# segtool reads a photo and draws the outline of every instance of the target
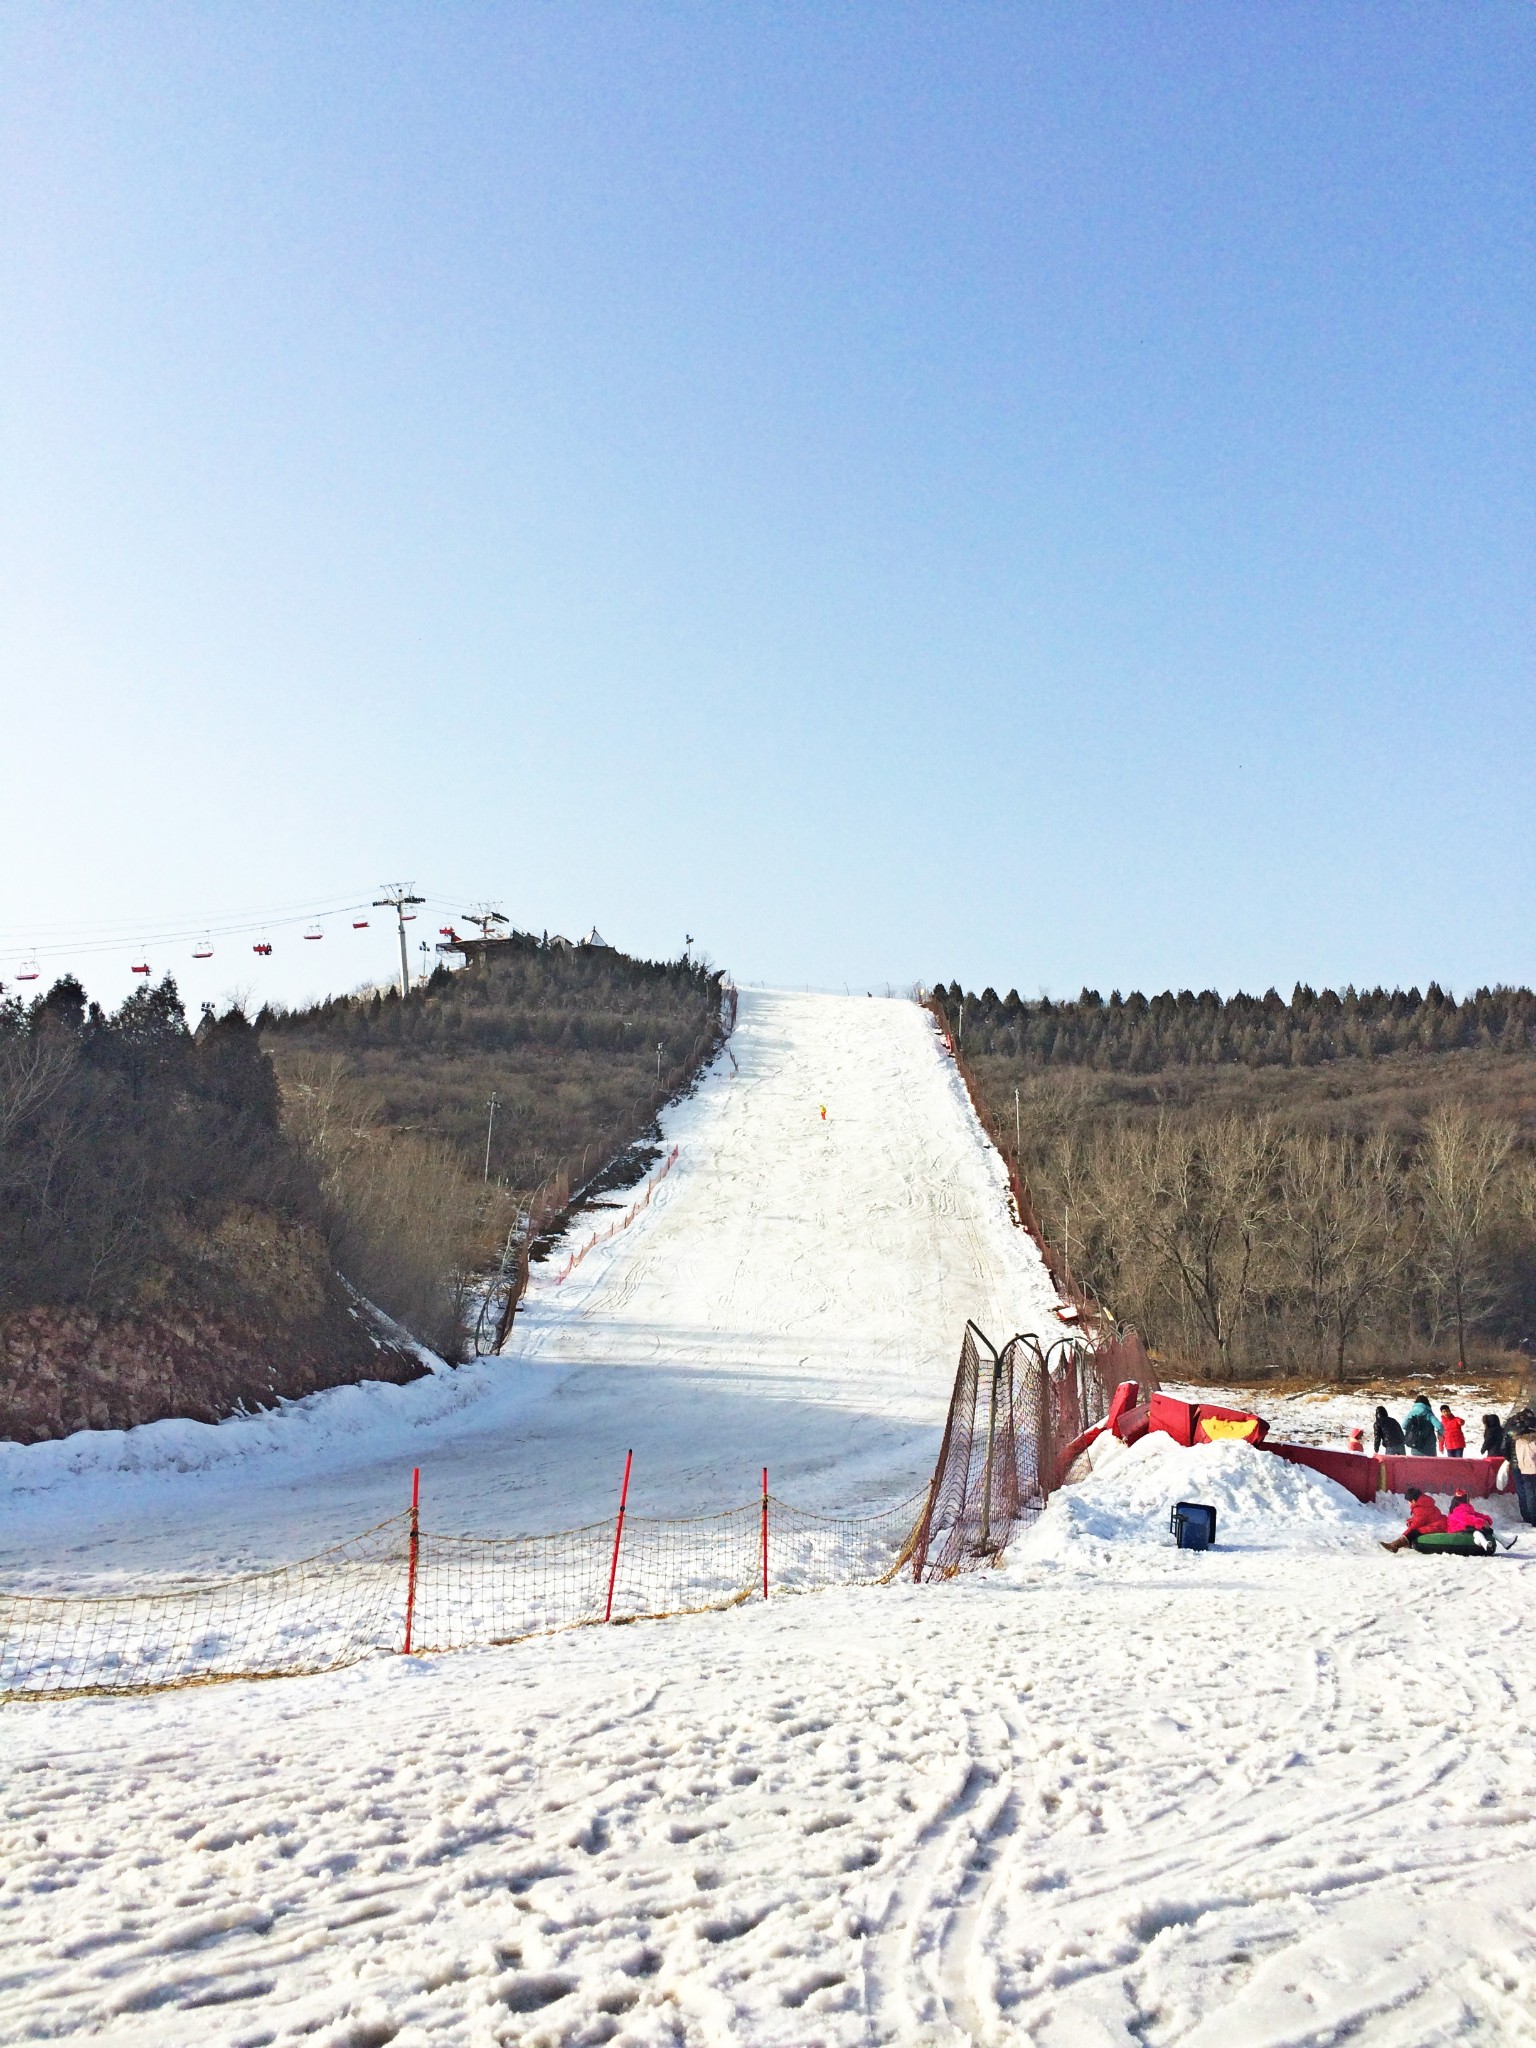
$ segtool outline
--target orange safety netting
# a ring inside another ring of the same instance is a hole
[[[1079,1438],[1105,1416],[1115,1385],[1134,1378],[1145,1392],[1157,1387],[1156,1376],[1137,1335],[1130,1330],[1092,1345],[1074,1336],[1043,1346],[1033,1335],[1017,1335],[998,1351],[973,1322],[967,1323],[935,1473],[913,1546],[913,1577],[939,1578],[998,1558],[1017,1528],[1039,1516],[1048,1497],[1065,1478],[1068,1459]]]
[[[412,1649],[433,1652],[497,1644],[604,1620],[612,1575],[611,1619],[615,1622],[720,1608],[763,1594],[764,1522],[761,1498],[749,1506],[693,1518],[625,1517],[616,1565],[614,1520],[553,1534],[507,1538],[414,1533],[407,1513],[299,1563],[216,1582],[180,1583],[98,1595],[0,1595],[0,1700],[101,1692],[137,1692],[228,1679],[294,1675],[335,1669],[404,1644],[409,1605]],[[768,1499],[766,1557],[769,1593],[878,1582],[893,1575],[909,1554],[923,1496],[867,1515],[827,1516]]]

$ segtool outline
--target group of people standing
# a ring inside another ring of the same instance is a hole
[[[1375,1409],[1373,1450],[1377,1455],[1462,1458],[1466,1453],[1466,1425],[1447,1404],[1441,1404],[1438,1417],[1425,1395],[1416,1398],[1401,1424],[1382,1404]],[[1483,1415],[1480,1456],[1501,1458],[1509,1463],[1522,1519],[1528,1524],[1536,1524],[1536,1410],[1524,1405],[1506,1420],[1491,1412]],[[1363,1450],[1363,1431],[1354,1432],[1350,1447]]]

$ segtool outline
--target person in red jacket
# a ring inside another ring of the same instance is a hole
[[[1462,1458],[1465,1452],[1465,1429],[1463,1420],[1454,1414],[1448,1405],[1442,1404],[1440,1411],[1441,1454],[1447,1457]]]
[[[1381,1544],[1386,1551],[1395,1552],[1412,1545],[1418,1536],[1445,1533],[1447,1528],[1446,1517],[1432,1497],[1423,1493],[1419,1488],[1410,1486],[1405,1491],[1405,1497],[1410,1504],[1408,1518],[1403,1532],[1397,1539]]]

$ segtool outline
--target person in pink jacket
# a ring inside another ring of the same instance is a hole
[[[1453,1532],[1492,1527],[1491,1518],[1475,1508],[1465,1494],[1458,1492],[1453,1495],[1446,1519],[1447,1528]]]
[[[1494,1547],[1493,1525],[1491,1517],[1474,1507],[1466,1495],[1458,1491],[1453,1496],[1446,1518],[1447,1532],[1482,1534],[1490,1551]]]

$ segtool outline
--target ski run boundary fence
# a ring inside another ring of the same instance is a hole
[[[909,1568],[913,1580],[933,1580],[997,1561],[1014,1531],[1034,1518],[1064,1476],[1078,1437],[1104,1414],[1115,1383],[1136,1377],[1148,1391],[1157,1383],[1134,1332],[1089,1349],[1066,1339],[1044,1350],[1034,1337],[1014,1337],[999,1353],[973,1323],[967,1325],[934,1479],[924,1492],[873,1513],[833,1515],[804,1510],[770,1494],[765,1470],[760,1496],[738,1507],[692,1517],[652,1518],[628,1513],[630,1462],[626,1461],[617,1517],[552,1534],[506,1537],[444,1534],[422,1526],[416,1482],[410,1510],[299,1562],[216,1581],[170,1583],[100,1594],[0,1594],[0,1701],[153,1691],[230,1680],[322,1673],[383,1652],[436,1653],[508,1644],[578,1627],[716,1611],[783,1593],[889,1582]]]
[[[627,1513],[627,1480],[619,1517],[549,1535],[494,1537],[442,1534],[421,1526],[418,1506],[301,1562],[231,1578],[91,1596],[0,1594],[0,1701],[151,1691],[230,1680],[334,1671],[378,1652],[430,1653],[514,1643],[560,1630],[723,1609],[782,1592],[881,1582],[894,1576],[911,1555],[925,1495],[864,1515],[823,1515],[795,1507],[766,1491],[745,1506],[691,1518],[648,1518]]]
[[[1158,1387],[1157,1375],[1136,1332],[1127,1329],[1090,1347],[1074,1336],[1044,1345],[1033,1335],[1017,1335],[998,1351],[974,1323],[967,1323],[936,1467],[912,1547],[913,1578],[936,1579],[997,1560],[1018,1528],[1034,1520],[1066,1477],[1086,1433],[1105,1418],[1116,1386],[1135,1380],[1144,1398]]]

